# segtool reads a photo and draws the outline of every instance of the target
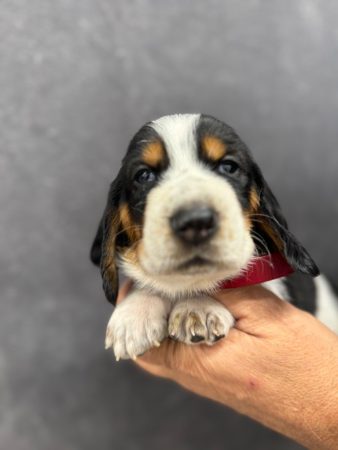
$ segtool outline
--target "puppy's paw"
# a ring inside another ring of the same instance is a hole
[[[234,319],[230,312],[220,303],[208,297],[202,297],[200,298],[183,300],[178,302],[174,307],[169,318],[169,335],[172,339],[189,344],[203,344],[212,345],[216,342],[225,337],[234,324]]]
[[[128,297],[116,307],[109,321],[107,328],[105,344],[106,349],[112,347],[117,360],[124,359],[134,359],[154,347],[159,347],[161,342],[167,337],[167,308],[162,299],[156,298],[149,296],[145,297],[144,294],[135,292]]]

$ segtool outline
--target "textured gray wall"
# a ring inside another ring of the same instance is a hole
[[[338,205],[336,200],[338,159],[337,144],[338,80],[338,7],[336,1],[304,0],[197,0],[193,1],[107,0],[29,0],[1,0],[0,5],[0,157],[1,183],[0,196],[1,220],[0,387],[0,448],[5,450],[168,449],[297,449],[296,445],[223,408],[192,396],[163,381],[150,378],[127,363],[116,365],[103,349],[103,337],[110,309],[101,292],[99,274],[88,262],[88,250],[104,203],[108,185],[115,173],[130,137],[146,121],[171,112],[203,112],[212,114],[232,124],[252,149],[283,205],[294,231],[303,241],[321,265],[332,277],[336,276]]]

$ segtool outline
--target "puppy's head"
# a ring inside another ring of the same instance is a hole
[[[111,186],[106,207],[92,248],[91,257],[93,262],[100,265],[105,293],[109,301],[114,302],[118,287],[117,263],[123,268],[125,273],[141,285],[153,288],[173,296],[187,294],[216,287],[219,281],[235,277],[246,268],[254,256],[274,251],[281,251],[294,269],[312,275],[318,274],[318,269],[309,255],[289,231],[278,203],[245,145],[228,125],[210,116],[189,114],[166,116],[143,126],[131,141],[118,176]]]

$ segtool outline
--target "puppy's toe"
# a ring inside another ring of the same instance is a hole
[[[224,314],[218,315],[220,314],[209,313],[207,317],[207,323],[208,335],[207,344],[211,345],[216,342],[225,337],[229,332],[234,323],[233,317],[229,314]]]
[[[200,315],[198,312],[192,311],[187,314],[185,327],[185,331],[187,339],[190,339],[190,343],[198,343],[202,342],[206,339],[208,334],[207,329],[203,315]]]
[[[230,329],[234,324],[234,319],[230,312],[221,304],[210,298],[198,298],[178,303],[174,308],[169,319],[169,335],[172,339],[183,342],[187,344],[203,344],[212,345],[227,335]]]

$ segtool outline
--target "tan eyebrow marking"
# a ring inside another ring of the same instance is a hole
[[[201,144],[202,150],[205,156],[213,161],[218,161],[224,157],[227,151],[227,147],[225,143],[219,138],[214,136],[206,136],[202,138]]]
[[[165,150],[163,145],[161,141],[160,140],[156,140],[151,142],[146,145],[144,149],[142,154],[142,158],[143,162],[151,167],[157,168],[155,167],[157,167],[163,163],[165,159]]]

